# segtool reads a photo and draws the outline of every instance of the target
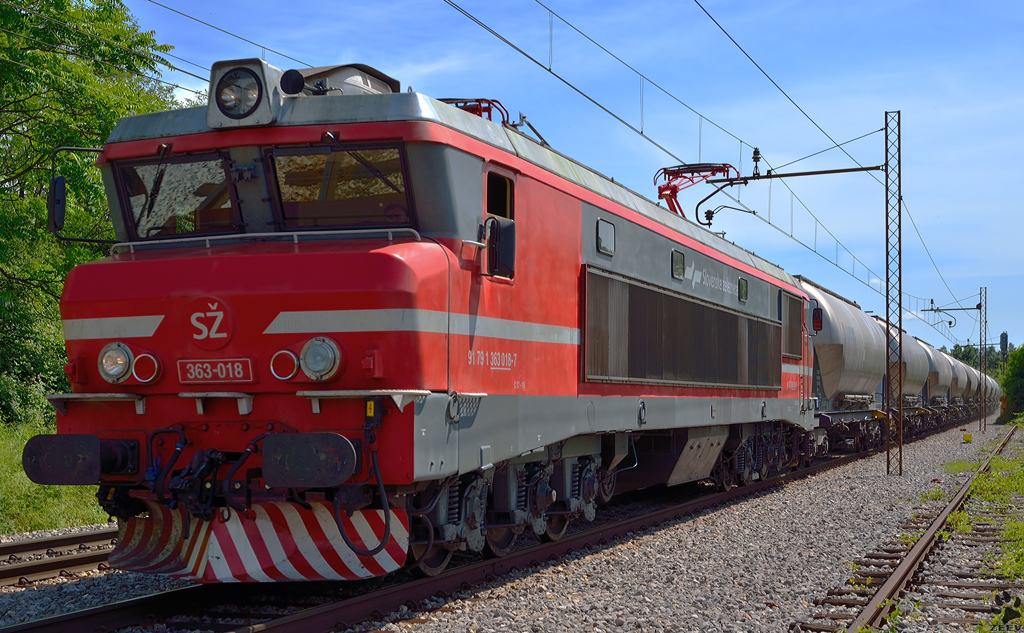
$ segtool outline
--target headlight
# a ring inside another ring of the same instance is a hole
[[[98,364],[99,370],[103,378],[109,383],[116,384],[124,381],[130,376],[133,362],[133,356],[130,350],[124,343],[114,342],[106,345],[100,352]]]
[[[314,337],[305,344],[300,353],[300,364],[305,375],[314,380],[327,380],[335,374],[340,366],[342,358],[340,349],[331,339],[324,337]]]
[[[262,85],[255,72],[247,68],[240,67],[231,70],[224,74],[218,82],[215,95],[219,110],[226,116],[233,119],[242,119],[253,113],[260,103],[262,96]]]

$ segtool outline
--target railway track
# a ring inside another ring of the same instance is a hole
[[[118,532],[115,527],[38,539],[29,539],[0,544],[0,586],[26,584],[35,581],[92,570],[105,565],[108,553],[116,543]]]
[[[176,630],[204,629],[227,633],[277,632],[282,633],[342,630],[365,620],[379,619],[405,605],[411,612],[437,610],[425,602],[470,590],[472,586],[555,560],[574,552],[598,548],[634,533],[657,527],[739,499],[759,494],[793,481],[831,469],[874,454],[883,448],[839,457],[768,480],[660,508],[646,514],[609,522],[568,535],[559,541],[520,548],[501,558],[474,561],[453,567],[438,577],[408,580],[401,577],[346,584],[339,589],[339,583],[302,583],[298,585],[214,585],[189,587],[20,624],[2,629],[4,633],[112,630],[142,623],[163,623]],[[279,614],[285,605],[297,609],[294,613]],[[406,623],[413,624],[420,620],[411,615]],[[268,607],[278,609],[278,613],[268,613]]]
[[[989,470],[993,458],[1001,454],[1017,431],[1014,426],[971,477],[942,509],[932,513],[919,514],[901,527],[910,532],[902,538],[877,548],[852,563],[856,569],[852,577],[841,587],[829,589],[826,597],[815,602],[819,606],[839,608],[833,611],[818,613],[814,622],[795,622],[790,628],[796,631],[822,633],[873,630],[887,622],[894,624],[902,620],[926,620],[929,625],[975,626],[981,624],[981,615],[992,616],[995,593],[1014,589],[1018,595],[1024,594],[1024,583],[1001,582],[991,565],[990,554],[998,547],[1001,521],[1005,514],[989,512],[990,508],[975,509],[980,519],[966,535],[949,525],[951,515],[973,504],[968,495],[976,478]],[[961,550],[965,547],[975,550],[966,559],[961,551],[952,556],[943,556],[953,547]]]

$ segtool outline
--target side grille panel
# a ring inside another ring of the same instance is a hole
[[[782,327],[777,323],[757,319],[717,308],[666,292],[588,271],[587,279],[586,368],[587,379],[618,382],[645,381],[662,383],[701,384],[779,388],[781,384]],[[800,347],[800,332],[798,328],[796,347]]]

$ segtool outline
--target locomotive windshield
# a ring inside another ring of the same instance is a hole
[[[122,199],[136,237],[143,240],[208,234],[286,230],[385,228],[413,226],[402,145],[344,146],[333,146],[245,148],[247,160],[233,148],[224,153],[165,157],[117,164],[115,171]],[[260,195],[253,195],[251,188],[262,179]],[[257,165],[243,160],[252,161],[254,151],[261,155]]]
[[[388,147],[335,150],[324,148],[279,149],[274,152],[274,166],[285,228],[327,227],[394,226],[409,225],[411,220],[404,178],[402,155],[398,147]]]
[[[224,160],[215,154],[195,157],[179,157],[172,160],[159,160],[150,163],[122,165],[119,170],[124,196],[130,208],[136,235],[141,238],[233,231],[236,224],[228,178],[225,172]]]

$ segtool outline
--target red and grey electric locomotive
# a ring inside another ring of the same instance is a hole
[[[60,302],[72,392],[48,397],[58,413],[57,434],[34,437],[24,449],[24,470],[39,484],[99,485],[99,503],[120,522],[120,538],[109,560],[114,567],[210,582],[256,582],[367,578],[406,568],[436,575],[458,550],[502,556],[525,530],[543,539],[561,539],[571,521],[593,519],[599,503],[632,488],[707,480],[727,488],[803,463],[834,441],[865,434],[850,419],[824,420],[812,378],[816,362],[805,321],[809,292],[789,274],[534,140],[509,122],[499,103],[483,100],[439,100],[400,90],[399,82],[365,65],[282,71],[256,58],[214,64],[208,106],[126,118],[117,125],[98,157],[118,241],[107,258],[73,269]],[[854,387],[875,389],[879,377],[865,374]],[[62,222],[58,194],[50,223],[58,232]],[[869,414],[868,401],[846,398]]]

